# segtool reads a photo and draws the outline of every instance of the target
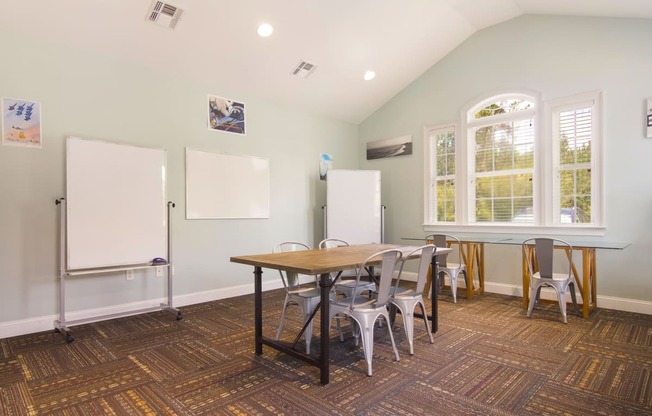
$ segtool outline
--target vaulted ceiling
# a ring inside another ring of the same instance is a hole
[[[120,59],[131,61],[216,85],[214,89],[206,92],[246,102],[246,96],[256,96],[275,104],[294,107],[348,122],[359,123],[475,32],[489,26],[526,14],[652,18],[652,0],[285,0],[170,0],[169,3],[183,10],[175,28],[171,29],[147,20],[152,0],[0,0],[0,25],[27,36],[44,39]],[[315,65],[315,70],[305,79],[290,74],[302,60]],[[258,37],[256,30],[263,21],[274,26],[274,32],[269,38]],[[365,81],[362,76],[368,69],[376,72],[375,80]]]

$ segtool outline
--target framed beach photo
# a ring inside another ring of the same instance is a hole
[[[245,134],[245,104],[234,100],[212,95],[208,95],[208,125],[209,129],[214,130],[243,135]]]
[[[367,142],[367,160],[385,158],[412,154],[412,138],[411,134],[406,136],[402,136],[390,139],[379,140]]]
[[[41,149],[42,143],[41,110],[40,103],[27,100],[17,99],[2,97],[1,103],[2,111],[2,145],[19,146],[37,148]]]

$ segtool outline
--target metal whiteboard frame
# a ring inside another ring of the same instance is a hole
[[[54,321],[54,330],[63,334],[69,344],[74,341],[69,328],[71,326],[87,323],[162,310],[175,314],[178,321],[182,319],[181,311],[173,307],[173,280],[174,270],[172,261],[171,230],[171,209],[176,206],[170,200],[167,204],[167,264],[155,264],[151,263],[81,269],[68,269],[67,242],[66,235],[67,215],[66,202],[63,197],[55,201],[56,205],[60,207],[60,263],[59,278],[60,282],[59,289],[59,319]],[[167,269],[167,303],[162,303],[158,306],[127,311],[118,313],[96,316],[82,319],[72,320],[66,320],[66,278],[83,275],[92,275],[139,269],[154,269],[158,267],[163,267]]]

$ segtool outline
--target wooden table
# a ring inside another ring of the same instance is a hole
[[[262,355],[264,344],[320,368],[320,379],[322,384],[329,384],[329,332],[330,328],[329,315],[329,294],[332,283],[330,273],[357,268],[370,256],[378,252],[389,249],[399,249],[407,254],[417,247],[386,244],[368,244],[324,249],[242,256],[235,256],[230,258],[231,262],[254,266],[255,294],[255,349],[256,355]],[[321,300],[319,308],[321,316],[320,335],[321,354],[317,357],[306,354],[295,349],[286,343],[263,336],[262,319],[262,268],[266,268],[291,272],[308,275],[320,275],[319,284],[321,291]],[[437,291],[437,284],[433,284],[432,289],[432,331],[436,332],[438,328]],[[431,263],[434,271],[437,266],[436,255],[449,253],[450,249],[438,248]]]

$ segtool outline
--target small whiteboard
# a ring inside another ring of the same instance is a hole
[[[186,148],[186,219],[231,219],[254,218],[269,218],[270,183],[269,176],[269,160],[264,158],[214,153]]]
[[[95,140],[67,137],[66,179],[67,234],[67,269],[76,269],[116,266],[146,263],[157,257],[167,257],[166,182],[166,152],[162,149],[147,148]]]

